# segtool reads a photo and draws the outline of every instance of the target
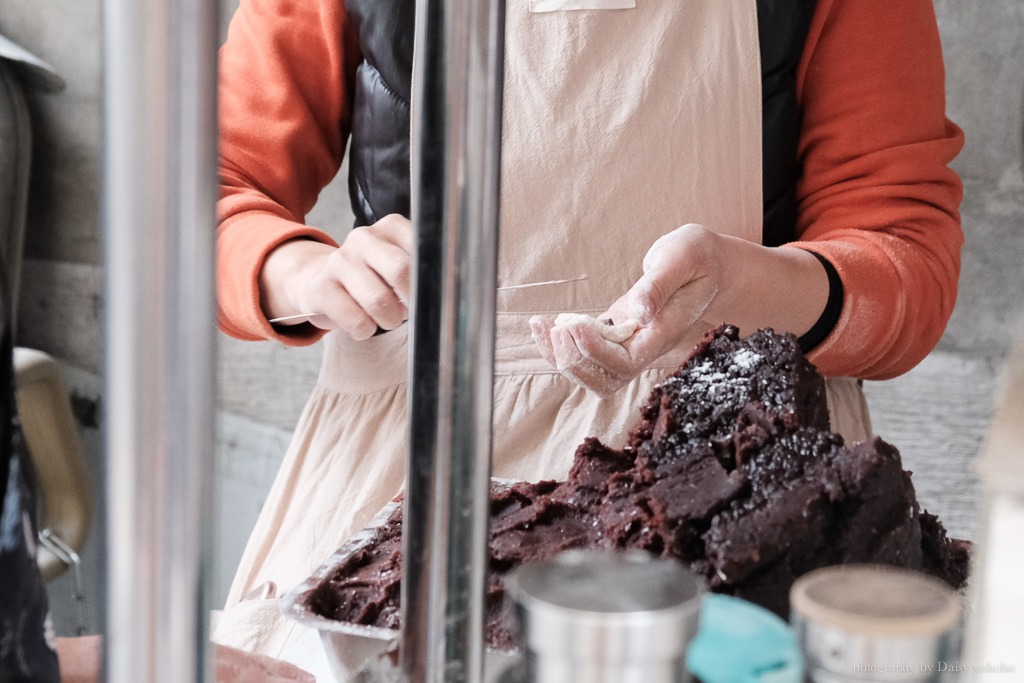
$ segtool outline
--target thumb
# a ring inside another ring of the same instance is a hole
[[[673,294],[679,287],[670,269],[655,269],[644,274],[626,294],[626,306],[630,316],[638,320],[641,325],[649,325],[655,316],[665,305]]]
[[[696,224],[687,224],[661,237],[653,243],[643,260],[644,274],[626,294],[626,303],[631,315],[639,320],[642,325],[647,325],[669,301],[678,290],[701,275],[701,245],[709,232],[706,227]]]

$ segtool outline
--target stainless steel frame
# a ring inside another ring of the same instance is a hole
[[[216,127],[217,4],[201,0],[104,0],[104,219],[106,284],[105,367],[108,533],[108,619],[106,633],[106,680],[116,683],[186,683],[203,679],[207,668],[207,579],[212,551],[210,518],[214,400],[214,313],[213,282]]]
[[[405,501],[402,666],[404,676],[411,681],[478,681],[483,675],[483,613],[490,462],[503,68],[504,0],[424,0],[417,5],[416,74],[413,90],[412,135],[412,210],[417,236],[410,389],[410,454]]]

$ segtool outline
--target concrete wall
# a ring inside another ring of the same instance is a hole
[[[906,377],[867,386],[877,432],[900,447],[926,506],[944,517],[956,535],[973,534],[975,482],[968,463],[977,450],[991,411],[993,388],[1008,341],[1008,331],[1022,311],[1024,281],[1020,265],[1024,256],[1024,185],[1021,132],[1024,127],[1024,7],[1020,0],[935,0],[947,56],[950,113],[967,132],[967,147],[955,164],[965,180],[964,225],[967,237],[960,299],[948,331],[935,353]],[[77,397],[97,494],[102,472],[101,440],[94,420],[102,355],[99,215],[100,121],[100,0],[4,0],[0,5],[0,31],[54,64],[68,81],[68,91],[54,96],[33,96],[30,102],[38,130],[19,342],[51,352],[64,363]],[[289,350],[271,343],[241,343],[221,336],[220,355],[217,478],[221,501],[218,525],[222,538],[218,575],[221,596],[286,447],[289,434],[315,379],[320,349]],[[340,234],[351,221],[339,182],[326,191],[309,221]],[[101,526],[85,554],[93,627],[99,622]],[[70,589],[65,578],[51,587],[59,633],[71,632]],[[225,18],[230,15],[238,0],[220,0]]]

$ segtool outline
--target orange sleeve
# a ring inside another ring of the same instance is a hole
[[[228,38],[220,53],[220,198],[218,202],[217,268],[218,321],[222,331],[245,340],[274,339],[293,346],[313,343],[323,334],[308,325],[291,327],[286,335],[269,324],[261,309],[257,276],[269,251],[288,239],[307,238],[337,245],[327,234],[303,224],[322,189],[338,172],[350,126],[354,73],[360,58],[358,43],[339,0],[243,0],[229,27]]]
[[[831,333],[809,356],[824,374],[880,379],[896,376],[912,368],[933,349],[944,330],[955,303],[963,238],[958,211],[963,185],[948,165],[963,146],[963,133],[945,117],[944,72],[939,35],[931,0],[819,0],[798,74],[798,87],[803,119],[799,152],[804,170],[797,188],[799,241],[792,245],[819,253],[836,267],[846,293],[839,320]]]

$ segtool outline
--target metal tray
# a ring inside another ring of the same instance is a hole
[[[398,630],[368,626],[333,620],[314,613],[307,604],[309,595],[355,553],[377,540],[381,529],[401,508],[401,502],[397,500],[386,504],[365,527],[345,543],[310,576],[286,595],[279,603],[282,614],[304,626],[319,632],[324,651],[332,672],[340,683],[348,682],[363,665],[382,656],[391,646],[397,644],[399,634]],[[485,683],[496,681],[502,672],[517,659],[515,653],[488,650],[485,655]],[[509,486],[515,482],[493,478],[492,483],[498,489]]]

